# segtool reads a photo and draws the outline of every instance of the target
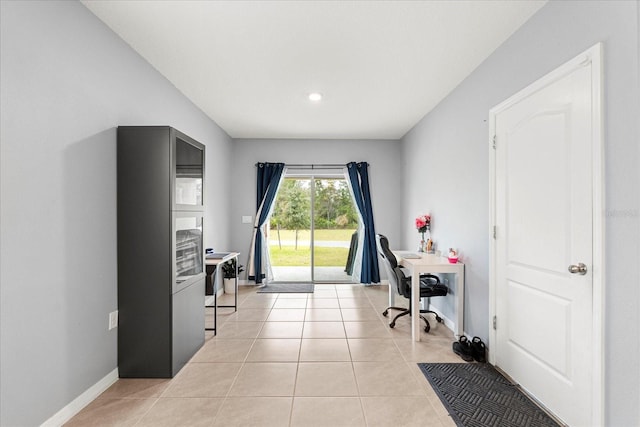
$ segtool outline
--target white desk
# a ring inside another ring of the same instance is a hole
[[[220,307],[227,308],[225,307],[234,308],[237,312],[238,300],[237,302],[238,294],[238,264],[237,259],[241,253],[235,252],[230,252],[219,258],[205,258],[205,264],[208,265],[216,266],[215,277],[213,283],[214,306],[207,306],[205,307],[214,308],[214,328],[209,328],[205,327],[205,330],[214,331],[215,336],[217,333],[217,308]],[[235,301],[234,305],[217,305],[217,283],[224,283],[218,279],[220,276],[220,270],[219,265],[228,262],[236,258],[235,273]]]
[[[440,257],[430,254],[422,253],[420,258],[413,259],[403,258],[401,253],[396,253],[400,261],[400,265],[410,270],[412,278],[412,313],[418,313],[420,301],[420,288],[419,281],[420,274],[455,273],[456,281],[455,291],[456,295],[455,303],[456,319],[454,329],[454,334],[459,337],[463,334],[464,304],[464,264],[460,263],[455,264],[451,264],[446,257]],[[412,339],[415,341],[420,341],[420,315],[411,315],[412,327]]]

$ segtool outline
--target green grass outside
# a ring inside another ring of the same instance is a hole
[[[350,242],[351,236],[355,230],[351,229],[317,229],[314,236],[316,241],[343,241]],[[280,240],[295,240],[295,230],[280,230]],[[299,230],[298,235],[298,240],[310,240],[310,230]],[[270,229],[269,241],[278,241],[278,231],[275,229]]]
[[[299,245],[297,250],[292,245],[280,247],[276,244],[270,244],[270,257],[272,266],[310,266],[310,249],[306,244]],[[348,248],[326,247],[316,247],[314,252],[315,260],[315,266],[321,267],[334,266],[345,266],[348,254]],[[316,241],[335,241],[350,242],[354,229],[320,229],[315,231],[314,237]],[[295,230],[280,230],[280,240],[285,241],[295,241]],[[298,242],[304,241],[308,242],[310,239],[310,230],[299,230],[298,235]],[[278,231],[273,229],[270,232],[269,239],[271,243],[278,242]]]
[[[296,251],[294,246],[283,246],[281,250],[277,245],[270,247],[270,257],[272,266],[310,266],[310,247],[299,247]],[[319,267],[334,266],[345,266],[348,254],[348,248],[315,247],[315,266]]]

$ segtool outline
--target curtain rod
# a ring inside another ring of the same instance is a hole
[[[329,169],[342,168],[346,167],[346,164],[285,164],[286,167],[299,168],[320,169]]]
[[[286,167],[300,168],[319,169],[339,168],[343,168],[347,166],[346,164],[285,164]],[[256,166],[260,165],[256,162]]]
[[[347,164],[285,164],[285,168],[286,167],[297,169],[308,169],[312,170],[331,169],[344,168],[348,166]],[[357,163],[358,167],[362,164],[370,165],[366,162]],[[263,162],[259,162],[254,165],[257,167]]]

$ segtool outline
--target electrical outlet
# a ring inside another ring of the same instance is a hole
[[[242,223],[245,224],[251,224],[252,222],[252,216],[242,216]]]
[[[118,325],[118,312],[117,310],[110,313],[109,314],[109,328],[107,329],[111,330],[117,327]]]

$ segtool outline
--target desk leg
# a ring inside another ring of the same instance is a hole
[[[454,331],[458,339],[460,337],[464,334],[464,273],[464,268],[463,270],[456,273],[456,293],[457,293],[455,302],[456,318],[456,330]]]
[[[205,331],[213,331],[215,337],[217,334],[217,291],[215,288],[215,282],[214,284],[214,304],[213,306],[209,306],[205,305],[205,308],[213,308],[214,310],[214,319],[213,324],[214,322],[214,327],[212,328],[207,328],[205,324]]]
[[[235,296],[234,311],[237,312],[238,304],[238,266],[239,262],[236,258],[235,269],[235,284],[234,282],[235,290]]]
[[[395,306],[395,294],[396,290],[392,288],[391,282],[390,284],[389,282],[388,291],[388,306],[390,307]]]
[[[412,275],[412,282],[411,313],[412,335],[413,341],[420,341],[420,310],[419,306],[420,302],[420,274],[417,269],[413,268]]]

